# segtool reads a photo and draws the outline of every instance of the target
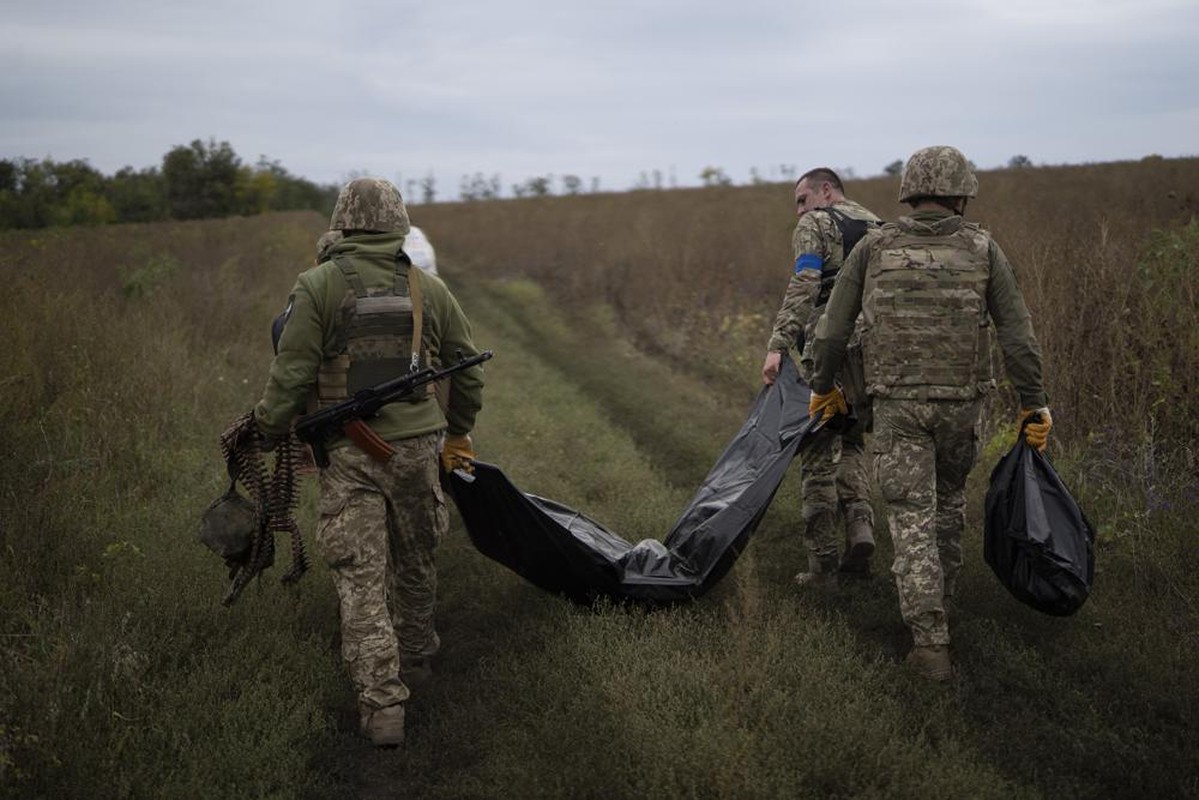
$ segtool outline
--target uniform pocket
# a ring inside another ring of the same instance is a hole
[[[431,515],[430,524],[434,545],[439,544],[448,530],[449,524],[449,515],[445,495],[440,482],[435,481],[432,485],[433,500],[431,506]]]
[[[330,567],[343,566],[354,562],[354,550],[346,535],[346,527],[343,514],[349,499],[349,493],[322,490],[318,500],[319,517],[316,525],[315,540],[318,550]]]
[[[880,454],[888,453],[892,450],[893,444],[893,435],[890,428],[880,426],[871,436],[867,445],[867,449],[870,454],[876,456]]]

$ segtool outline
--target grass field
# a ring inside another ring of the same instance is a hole
[[[352,694],[337,654],[335,594],[319,562],[296,587],[280,586],[278,564],[231,609],[220,607],[224,570],[193,538],[199,513],[224,487],[216,438],[226,423],[256,400],[271,353],[267,329],[323,225],[314,214],[288,214],[256,219],[6,234],[0,242],[0,315],[9,344],[0,357],[0,795],[15,797],[928,797],[1199,797],[1199,749],[1194,746],[1199,699],[1199,600],[1193,428],[1194,402],[1183,396],[1168,416],[1092,424],[1059,390],[1066,423],[1052,455],[1101,532],[1095,594],[1073,619],[1042,617],[1009,598],[982,563],[979,516],[987,471],[1012,439],[999,426],[972,480],[967,560],[954,631],[960,678],[945,688],[914,679],[897,663],[909,644],[886,569],[891,547],[883,532],[875,577],[828,601],[802,595],[789,580],[802,564],[797,476],[791,475],[737,566],[715,591],[695,604],[651,613],[613,607],[579,608],[537,590],[473,551],[457,521],[441,552],[438,673],[409,703],[409,743],[400,752],[378,753],[356,736]],[[419,220],[441,248],[443,272],[476,326],[476,342],[495,351],[475,447],[525,489],[576,506],[632,540],[661,536],[741,421],[754,393],[770,307],[786,279],[753,278],[771,296],[756,309],[734,303],[715,310],[732,321],[717,335],[699,337],[662,295],[661,318],[646,311],[660,242],[647,228],[637,268],[610,279],[611,294],[570,294],[570,281],[596,285],[601,267],[581,262],[556,279],[496,238],[487,259],[480,219],[527,216],[526,224],[570,227],[578,209],[563,201],[423,208]],[[1173,276],[1157,303],[1164,319],[1184,318],[1196,254],[1184,219],[1122,244],[1153,276]],[[753,205],[756,188],[744,193],[660,193],[664,219],[700,218],[695,204]],[[1159,365],[1194,364],[1194,345],[1183,330],[1151,352]],[[768,225],[749,214],[727,226],[758,225],[786,263],[786,190],[782,208]],[[1022,274],[1038,322],[1051,316],[1035,282]],[[709,270],[707,227],[699,226],[692,257]],[[315,495],[308,485],[300,522],[310,532]],[[1173,398],[1180,376],[1168,365],[1160,392]],[[1050,355],[1079,344],[1043,336]],[[648,341],[653,331],[676,331],[677,340]],[[1096,272],[1089,292],[1112,293]],[[1100,301],[1078,289],[1078,306]]]

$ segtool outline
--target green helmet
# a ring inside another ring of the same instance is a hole
[[[407,234],[410,228],[410,223],[401,194],[393,184],[386,180],[374,178],[358,178],[346,184],[339,194],[330,221],[329,230],[358,230],[376,232],[392,232]]]
[[[259,527],[257,510],[254,503],[237,492],[235,485],[231,483],[228,491],[209,506],[202,517],[197,539],[228,562],[241,561],[249,556],[253,543],[254,536]]]
[[[978,188],[978,181],[969,162],[959,150],[950,146],[932,146],[916,151],[907,161],[902,174],[899,195],[900,203],[919,197],[976,197]]]

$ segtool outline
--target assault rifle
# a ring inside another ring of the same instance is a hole
[[[389,447],[362,421],[374,416],[386,405],[410,395],[423,386],[489,360],[493,355],[492,351],[485,351],[465,359],[458,350],[458,363],[439,369],[430,366],[403,375],[373,387],[360,390],[352,398],[302,417],[296,422],[295,431],[298,438],[311,446],[315,461],[321,468],[329,466],[329,459],[325,442],[343,431],[369,452],[389,451]]]

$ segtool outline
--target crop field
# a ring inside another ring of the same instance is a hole
[[[909,644],[889,572],[891,542],[883,527],[873,577],[826,599],[803,594],[790,579],[804,565],[797,469],[793,470],[736,566],[715,590],[696,602],[655,612],[609,605],[583,608],[541,591],[473,550],[456,515],[441,550],[437,672],[408,702],[408,743],[397,751],[377,751],[357,735],[352,691],[338,655],[336,595],[311,540],[317,487],[308,478],[299,515],[315,564],[296,586],[280,585],[287,553],[230,608],[221,607],[225,569],[195,538],[199,515],[226,485],[216,437],[259,397],[271,356],[269,327],[325,225],[312,211],[204,221],[0,233],[0,320],[6,344],[0,356],[0,797],[142,798],[523,797],[1199,797],[1199,345],[1199,159],[1143,162],[983,172],[980,197],[967,214],[992,230],[1017,269],[1043,349],[1055,423],[1049,454],[1098,530],[1095,592],[1074,618],[1043,617],[1008,596],[982,561],[981,510],[989,469],[1013,442],[1014,397],[1004,386],[989,406],[986,451],[971,478],[965,567],[952,624],[959,676],[946,687],[916,679],[899,663]],[[740,424],[758,388],[765,343],[790,270],[791,187],[766,185],[417,206],[410,213],[436,244],[442,274],[473,322],[476,344],[495,351],[474,443],[480,458],[499,465],[522,489],[575,506],[631,540],[661,537]],[[888,219],[899,215],[893,180],[852,181],[846,192]]]

